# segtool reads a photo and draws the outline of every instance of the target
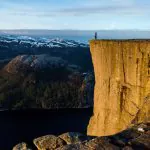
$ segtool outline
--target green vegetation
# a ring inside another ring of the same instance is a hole
[[[1,108],[10,109],[14,109],[35,108],[42,108],[46,109],[55,108],[64,108],[75,107],[79,107],[82,105],[82,101],[83,97],[80,95],[84,95],[85,99],[87,95],[86,95],[81,87],[82,87],[83,82],[83,78],[81,74],[75,75],[73,75],[68,72],[64,70],[61,70],[61,72],[55,72],[51,77],[51,73],[45,72],[35,72],[29,73],[24,76],[22,76],[22,74],[13,75],[0,73],[0,106]],[[61,75],[56,81],[55,78]],[[71,78],[69,77],[72,76]]]

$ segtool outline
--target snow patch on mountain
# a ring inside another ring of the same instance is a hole
[[[17,39],[24,40],[31,40],[35,41],[35,39],[31,37],[27,36],[18,36]]]
[[[33,37],[35,38],[28,36],[18,36],[8,35],[4,35],[2,36],[1,34],[0,38],[0,42],[11,43],[11,42],[15,42],[19,44],[30,44],[32,48],[33,47],[41,47],[45,46],[46,47],[53,48],[58,47],[56,48],[72,47],[89,47],[89,45],[87,44],[82,43],[71,40],[69,40],[58,38],[50,39],[52,38],[42,37]]]

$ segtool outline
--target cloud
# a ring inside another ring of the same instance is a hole
[[[89,28],[93,29],[97,28],[106,28],[110,29],[121,28],[135,28],[135,24],[139,28],[148,28],[150,24],[149,18],[150,12],[149,5],[146,5],[145,0],[143,3],[138,0],[80,0],[74,0],[74,2],[71,0],[58,0],[57,2],[52,0],[48,0],[44,1],[40,0],[0,0],[0,16],[1,18],[0,23],[0,27],[15,28],[38,28],[42,27],[47,28],[45,27],[66,28],[70,27],[73,28]],[[88,24],[88,26],[85,25]]]
[[[54,7],[50,5],[51,1],[49,0],[47,0],[48,4],[44,3],[44,5],[38,5],[39,1],[37,0],[37,3],[33,0],[32,5],[31,4],[30,5],[29,0],[25,0],[22,2],[28,2],[29,3],[24,3],[13,3],[9,1],[11,0],[2,0],[3,2],[2,4],[4,5],[3,9],[0,10],[0,14],[4,13],[9,15],[16,16],[26,16],[45,17],[53,17],[60,16],[64,17],[69,16],[75,16],[80,17],[78,16],[97,15],[129,15],[139,16],[147,14],[150,14],[150,11],[149,6],[145,6],[145,5],[142,6],[136,5],[135,0],[125,0],[127,1],[119,0],[91,0],[86,0],[86,4],[84,0],[79,4],[73,7],[73,3],[72,2],[72,6],[67,5],[67,6],[63,5],[63,3],[61,8],[57,7]],[[36,4],[34,5],[33,6],[33,1]],[[57,6],[57,2],[55,5]],[[16,0],[18,1],[20,0]]]
[[[29,8],[25,8],[21,10],[22,9],[8,11],[7,14],[11,15],[28,16],[46,17],[64,16],[79,16],[96,15],[133,15],[138,16],[146,14],[150,14],[150,10],[149,7],[145,6],[143,7],[125,6],[97,6],[93,7],[83,7],[71,8],[67,8],[56,10],[48,11],[50,10],[37,10],[39,11]]]
[[[101,14],[105,15],[109,14],[113,15],[111,14],[117,14],[122,15],[120,14],[127,15],[138,15],[142,14],[141,15],[146,13],[150,13],[150,10],[148,6],[141,7],[133,6],[126,6],[119,5],[115,6],[102,6],[86,7],[72,8],[68,8],[58,11],[59,12],[63,14],[78,15],[86,15],[93,14],[91,15],[96,14]]]

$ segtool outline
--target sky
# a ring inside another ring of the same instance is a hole
[[[150,0],[0,0],[0,29],[39,29],[62,30],[66,29],[70,30],[150,30]]]

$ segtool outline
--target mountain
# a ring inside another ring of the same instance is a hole
[[[93,69],[89,47],[89,45],[78,41],[70,40],[59,38],[51,38],[47,36],[40,36],[18,35],[10,35],[6,34],[0,36],[0,107],[3,109],[12,109],[35,108],[43,108],[47,109],[60,108],[78,108],[89,107],[93,106],[93,101],[92,101],[94,85],[94,80]]]
[[[17,56],[11,60],[10,60],[8,64],[3,67],[0,71],[0,109],[17,109],[40,108],[46,109],[63,108],[79,108],[92,107],[93,103],[92,96],[93,98],[94,80],[94,74],[89,72],[85,73],[81,72],[80,66],[75,65],[70,63],[66,60],[59,57],[54,57],[47,54],[42,54],[38,55],[21,55]]]
[[[3,69],[9,73],[17,73],[22,70],[23,71],[24,69],[33,70],[38,70],[47,69],[45,68],[51,69],[55,68],[59,69],[67,66],[67,62],[62,59],[58,57],[52,57],[48,55],[44,54],[42,55],[20,55],[11,60],[8,64],[7,66]]]
[[[60,57],[65,60],[69,62],[69,64],[74,64],[81,67],[81,69],[85,72],[89,71],[87,70],[92,70],[92,63],[90,53],[89,46],[90,45],[79,42],[77,42],[73,40],[62,39],[58,38],[50,38],[46,36],[34,36],[16,35],[1,35],[0,38],[0,69],[1,67],[1,63],[7,64],[9,61],[19,55],[41,55],[46,54],[51,56],[52,57]]]
[[[73,47],[88,47],[88,44],[80,43],[81,42],[76,42],[72,40],[68,40],[59,38],[51,39],[47,37],[35,37],[27,36],[11,35],[1,35],[0,37],[0,41],[1,47],[2,45],[5,49],[5,47],[9,47],[11,44],[15,45],[19,45],[23,46],[24,45],[26,47],[33,47],[31,48],[40,47],[56,48]]]

